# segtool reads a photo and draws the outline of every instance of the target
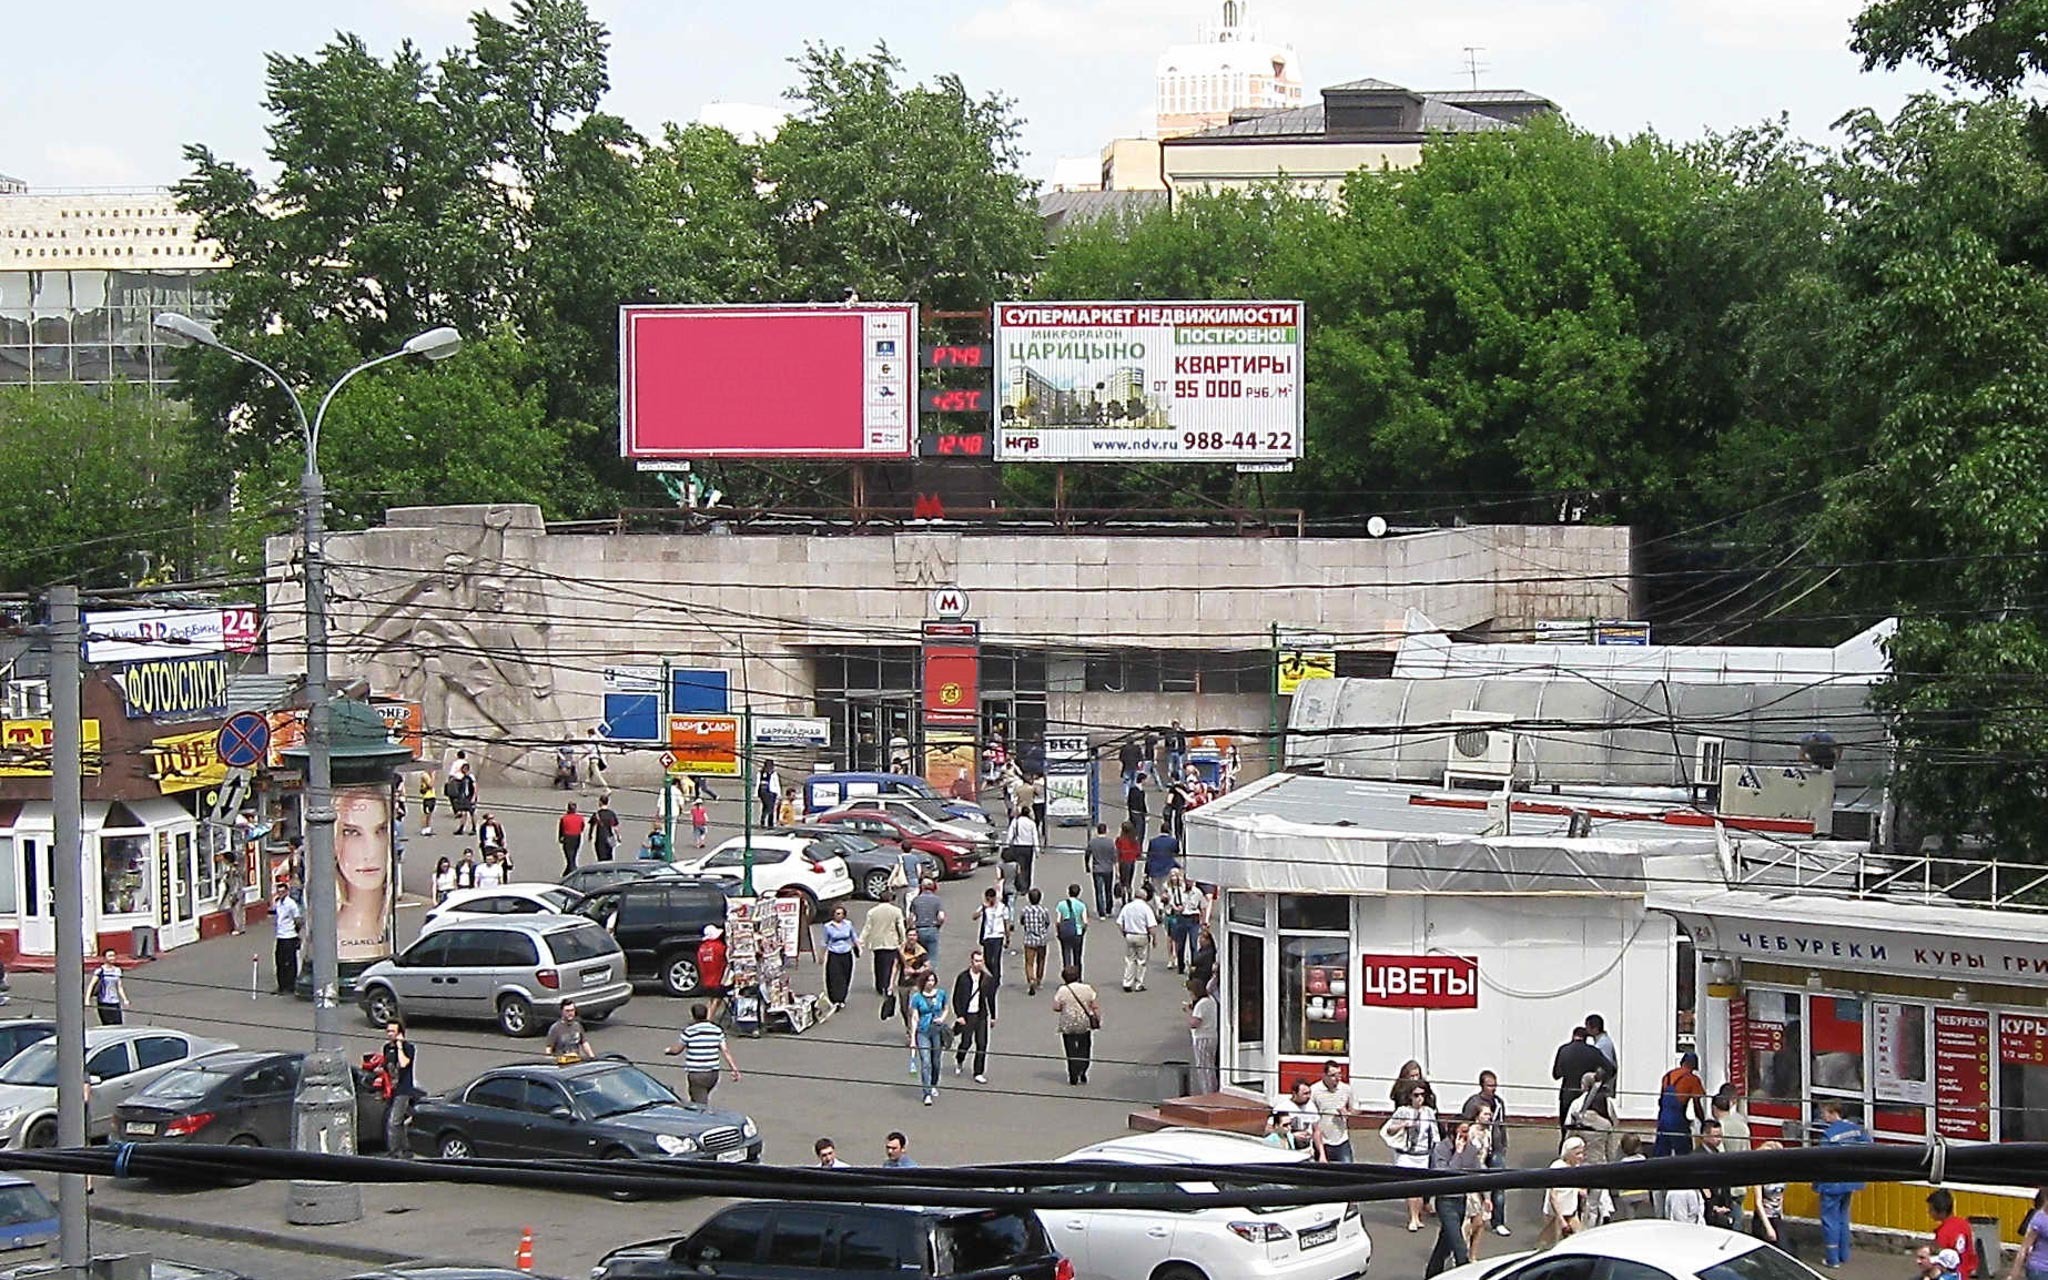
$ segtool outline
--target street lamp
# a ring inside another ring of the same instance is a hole
[[[313,973],[314,1050],[304,1061],[295,1102],[295,1142],[302,1150],[337,1150],[333,1134],[341,1134],[339,1146],[353,1148],[353,1123],[328,1127],[325,1117],[353,1112],[354,1086],[342,1049],[338,1002],[338,932],[333,835],[332,772],[324,546],[324,481],[317,462],[320,433],[327,410],[342,387],[357,375],[382,364],[412,356],[438,361],[456,353],[463,342],[457,330],[443,325],[408,339],[399,350],[373,358],[346,371],[327,391],[310,421],[292,384],[272,366],[221,341],[209,325],[177,312],[164,312],[153,319],[157,330],[211,348],[261,371],[288,396],[300,425],[306,455],[302,481],[303,592],[306,614],[307,771],[303,798],[307,844],[305,892]],[[349,1183],[293,1182],[286,1217],[295,1224],[325,1224],[358,1220],[362,1213],[359,1187]]]

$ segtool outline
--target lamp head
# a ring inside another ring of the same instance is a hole
[[[202,346],[218,348],[220,343],[211,326],[178,312],[161,312],[154,317],[153,326],[160,333]]]
[[[406,355],[420,356],[431,361],[439,361],[455,354],[461,349],[463,339],[454,327],[440,326],[418,334],[405,342],[402,349]]]

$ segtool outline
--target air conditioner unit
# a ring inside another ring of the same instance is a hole
[[[1481,781],[1493,786],[1515,775],[1516,747],[1511,716],[1501,713],[1454,709],[1450,717],[1456,727],[1450,739],[1444,781],[1445,787],[1451,787],[1460,779]]]
[[[47,680],[8,681],[4,689],[4,716],[9,721],[47,719],[52,715],[49,687]]]
[[[1695,740],[1693,766],[1689,782],[1691,794],[1695,801],[1705,800],[1711,802],[1718,797],[1725,758],[1725,738],[1702,735]]]

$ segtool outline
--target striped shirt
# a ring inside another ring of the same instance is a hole
[[[691,1024],[683,1029],[679,1038],[684,1048],[684,1069],[691,1072],[706,1071],[715,1072],[720,1069],[725,1040],[724,1032],[717,1024],[706,1021]]]

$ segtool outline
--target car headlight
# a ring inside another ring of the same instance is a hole
[[[658,1149],[667,1155],[681,1155],[695,1153],[699,1147],[695,1139],[666,1134],[660,1134],[655,1136],[655,1143]]]
[[[0,1130],[8,1129],[19,1119],[25,1109],[21,1105],[0,1109]]]
[[[742,1126],[743,1136],[750,1140],[758,1136],[759,1131],[757,1124],[750,1118],[746,1118]]]

